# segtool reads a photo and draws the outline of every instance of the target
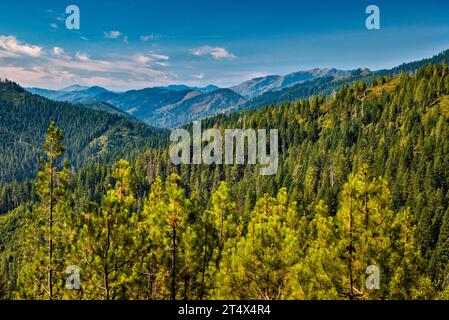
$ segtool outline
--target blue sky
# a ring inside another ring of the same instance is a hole
[[[375,70],[430,56],[449,48],[449,1],[363,1],[292,1],[216,0],[112,1],[54,0],[26,1],[2,1],[0,5],[0,76],[14,80],[25,86],[36,86],[48,88],[59,88],[75,83],[104,86],[114,90],[120,90],[181,83],[192,85],[214,84],[225,87],[234,85],[254,77],[271,74],[284,74],[300,70],[330,67],[349,69],[365,67]],[[381,13],[381,30],[367,30],[365,26],[365,8],[372,3],[380,7]],[[65,8],[71,4],[78,5],[81,13],[81,30],[67,30],[65,26]]]

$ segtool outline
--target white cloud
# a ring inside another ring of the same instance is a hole
[[[54,48],[53,46],[52,52],[54,56],[63,58],[68,59],[70,59],[70,55],[69,57],[65,52],[63,48],[55,46]]]
[[[10,57],[22,55],[32,57],[38,57],[42,55],[43,51],[42,47],[35,45],[30,45],[19,42],[15,36],[0,36],[0,57],[5,57],[10,56]]]
[[[169,60],[169,56],[165,55],[157,54],[150,54],[150,56],[156,60]]]
[[[56,23],[52,23],[51,22],[50,27],[54,29],[58,29],[58,25]]]
[[[59,47],[54,47],[53,50],[54,55],[58,56],[62,56],[60,55],[64,54],[64,49],[63,49]]]
[[[196,56],[204,56],[208,55],[212,57],[213,59],[217,60],[221,60],[225,59],[232,60],[236,58],[236,56],[224,48],[219,47],[203,46],[198,48],[190,50],[191,54],[195,55]]]
[[[150,35],[142,35],[140,36],[140,40],[145,42],[159,39],[159,35],[152,34]]]
[[[197,79],[204,79],[205,75],[205,73],[198,73],[200,74],[196,74],[193,76]]]
[[[120,31],[107,31],[109,32],[104,32],[104,37],[110,39],[116,39],[123,35],[122,34]]]
[[[153,60],[149,57],[142,54],[137,54],[134,58],[136,62],[137,62],[141,64],[147,64]]]
[[[34,66],[29,68],[17,66],[0,66],[0,74],[4,77],[10,80],[15,81],[24,86],[34,86],[39,84],[44,83],[49,87],[59,87],[61,83],[68,83],[76,81],[76,76],[72,73],[68,71],[62,70],[56,70],[50,67]]]
[[[165,67],[169,65],[166,61],[169,60],[169,56],[165,55],[151,53],[149,54],[143,54],[139,53],[134,56],[134,60],[138,63],[143,65],[147,65],[151,63],[154,63],[158,65],[163,66]]]
[[[85,53],[77,52],[76,55],[76,59],[80,60],[78,61],[83,61],[85,62],[90,61],[90,57],[86,54]]]
[[[84,85],[99,85],[106,86],[114,90],[120,90],[172,84],[177,77],[175,73],[161,68],[168,66],[169,56],[155,52],[115,55],[102,53],[101,58],[94,57],[98,53],[82,51],[69,52],[58,46],[49,47],[48,49],[23,43],[13,36],[8,37],[0,35],[0,77],[4,77],[17,82],[23,86],[33,86],[49,88],[59,88],[63,86],[78,83]]]

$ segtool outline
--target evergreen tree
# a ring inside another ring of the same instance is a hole
[[[277,299],[288,298],[291,292],[288,286],[292,268],[298,261],[301,252],[294,227],[299,225],[295,222],[297,215],[294,204],[288,205],[286,190],[281,189],[276,199],[267,195],[258,201],[252,213],[246,236],[234,243],[228,243],[223,256],[218,279],[220,286],[217,290],[216,297],[228,299]]]
[[[150,228],[150,238],[154,246],[149,255],[147,265],[152,265],[152,279],[155,283],[150,288],[153,298],[169,298],[174,300],[179,298],[179,284],[182,280],[182,272],[185,265],[179,251],[183,244],[189,216],[190,201],[185,196],[184,189],[179,186],[180,177],[172,173],[164,185],[159,177],[153,185],[150,196],[144,207],[144,215]]]
[[[51,300],[61,296],[62,285],[63,281],[62,273],[64,257],[63,232],[62,228],[64,221],[65,207],[67,199],[67,181],[69,172],[67,163],[64,163],[64,168],[58,172],[58,159],[63,155],[65,150],[62,144],[63,136],[62,132],[51,121],[43,148],[46,154],[46,161],[41,161],[35,187],[40,202],[33,209],[29,222],[26,226],[26,231],[23,235],[22,244],[27,251],[23,252],[23,268],[19,277],[20,296],[26,298],[46,298]]]
[[[224,246],[228,240],[236,237],[242,232],[240,225],[239,218],[236,213],[236,204],[230,198],[229,189],[226,183],[222,182],[214,193],[211,198],[211,208],[205,211],[202,218],[203,234],[202,248],[203,246],[202,258],[200,298],[201,300],[207,292],[214,284],[214,276],[218,268]]]
[[[78,248],[82,254],[80,258],[83,262],[82,275],[86,280],[82,282],[82,290],[85,297],[91,299],[122,299],[127,296],[128,286],[133,280],[132,266],[138,258],[144,248],[140,248],[135,245],[139,243],[134,233],[139,227],[139,218],[131,209],[135,198],[130,187],[130,177],[131,169],[128,162],[120,159],[116,165],[112,176],[115,180],[115,186],[110,188],[103,199],[101,206],[84,215],[84,225],[80,233]]]

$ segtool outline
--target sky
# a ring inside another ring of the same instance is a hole
[[[374,70],[392,67],[402,63],[429,57],[449,48],[449,1],[437,0],[416,1],[344,0],[339,1],[249,0],[166,0],[162,1],[72,0],[27,0],[17,1],[5,0],[0,2],[0,77],[16,81],[23,86],[59,89],[72,84],[91,86],[96,85],[119,91],[174,84],[201,86],[211,84],[228,87],[256,77],[274,74],[283,74],[316,68],[354,69],[364,67]],[[380,30],[368,30],[364,24],[368,16],[365,12],[367,5],[377,5],[380,10]],[[66,29],[66,8],[71,4],[80,8],[80,30]]]

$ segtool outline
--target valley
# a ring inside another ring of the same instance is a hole
[[[1,176],[0,195],[0,299],[142,300],[265,299],[323,299],[376,300],[449,299],[446,281],[448,271],[449,195],[449,112],[449,50],[434,57],[379,71],[360,69],[341,73],[334,70],[291,76],[300,83],[291,84],[288,76],[255,80],[236,89],[157,87],[119,93],[99,88],[72,87],[61,93],[25,88],[6,79],[0,83]],[[173,164],[170,160],[168,140],[171,128],[182,126],[189,134],[198,118],[202,126],[220,133],[230,128],[278,128],[279,139],[265,146],[279,149],[277,169],[273,176],[261,175],[262,163]],[[80,290],[66,290],[67,266],[80,271]],[[381,273],[379,288],[366,288],[366,271],[373,266]],[[54,101],[39,95],[53,96]]]

